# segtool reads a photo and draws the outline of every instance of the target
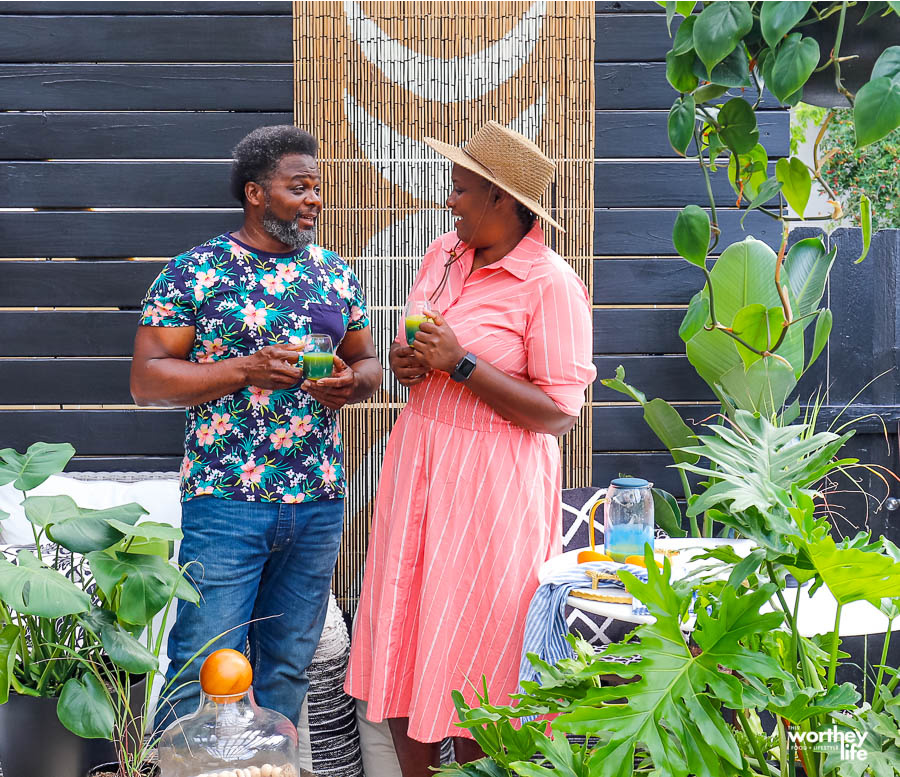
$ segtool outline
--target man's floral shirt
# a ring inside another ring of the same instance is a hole
[[[254,250],[225,233],[170,260],[151,286],[142,304],[141,326],[194,326],[196,334],[189,361],[203,363],[247,355],[272,344],[307,344],[311,333],[327,333],[337,348],[346,331],[360,330],[369,325],[364,297],[357,277],[339,256],[314,244],[291,254],[269,254]],[[182,499],[205,495],[243,501],[296,502],[343,497],[345,488],[341,438],[337,415],[299,389],[300,371],[296,388],[273,390],[250,386],[222,398],[187,408],[185,454],[181,469]]]

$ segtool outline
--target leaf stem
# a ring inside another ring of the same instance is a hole
[[[737,709],[735,712],[744,733],[750,743],[761,770],[763,770],[763,774],[772,775],[769,765],[765,759],[764,754],[760,746],[758,739],[750,729],[749,723],[744,709]]]
[[[875,688],[873,695],[872,708],[873,712],[879,712],[883,707],[885,700],[881,690],[885,666],[886,664],[892,629],[893,619],[889,619],[887,628],[885,632],[883,648],[879,669],[875,684]]]
[[[840,642],[839,633],[839,628],[842,608],[843,604],[839,602],[836,610],[831,652],[827,681],[829,687],[833,685],[836,671],[838,650]]]
[[[841,76],[841,68],[839,54],[840,46],[842,41],[848,0],[843,0],[836,35],[835,44],[831,56],[835,70],[835,84],[836,90],[846,98],[852,108],[854,105],[854,95],[843,86]]]

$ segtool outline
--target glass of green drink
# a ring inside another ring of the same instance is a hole
[[[310,337],[309,349],[303,353],[303,377],[308,380],[315,381],[321,378],[326,378],[331,376],[333,372],[333,360],[334,356],[332,342],[329,335],[313,333]]]
[[[427,320],[425,313],[429,306],[427,300],[420,298],[411,299],[406,303],[405,314],[405,330],[407,343],[411,346],[415,339],[415,335],[418,331],[421,324]]]

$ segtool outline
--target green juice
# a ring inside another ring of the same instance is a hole
[[[416,333],[419,329],[420,325],[427,320],[426,315],[417,315],[407,316],[405,319],[405,329],[407,342],[410,346],[414,342]]]
[[[304,378],[313,381],[331,376],[333,372],[333,353],[311,351],[303,354],[303,374]]]

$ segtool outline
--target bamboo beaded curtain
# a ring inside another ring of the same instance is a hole
[[[557,165],[557,175],[543,203],[567,232],[544,227],[549,245],[569,261],[590,289],[592,285],[594,119],[593,53],[594,33],[593,2],[350,2],[294,2],[295,122],[319,138],[324,208],[320,221],[318,242],[342,255],[353,266],[365,289],[375,341],[383,366],[411,284],[427,245],[453,225],[444,203],[450,189],[450,164],[421,142],[428,135],[459,146],[490,118],[529,136]],[[344,610],[354,610],[364,562],[372,505],[388,434],[407,394],[386,368],[382,392],[371,400],[342,411],[348,482],[347,529],[333,585]],[[576,428],[562,440],[564,488],[591,484],[591,418],[589,401]]]

